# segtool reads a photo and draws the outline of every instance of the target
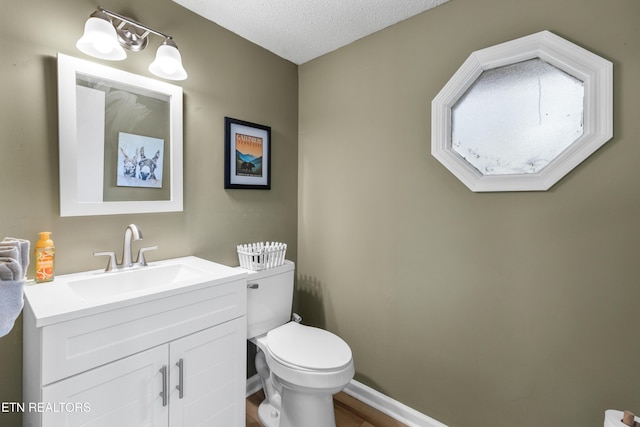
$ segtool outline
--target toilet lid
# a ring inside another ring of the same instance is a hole
[[[268,332],[267,337],[267,346],[272,355],[286,364],[294,365],[301,368],[320,370],[328,370],[340,368],[351,362],[352,358],[352,353],[346,342],[337,336],[327,331],[317,328],[303,325],[293,322],[286,324]]]

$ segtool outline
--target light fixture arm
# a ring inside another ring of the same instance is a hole
[[[130,25],[134,25],[132,24],[128,24],[128,23],[124,21],[120,21],[116,27],[117,32],[118,31],[122,31],[125,26]],[[144,30],[144,31],[140,36],[141,38],[145,38],[149,35],[150,31]]]
[[[123,24],[124,23],[132,25],[145,31],[145,33],[140,37],[147,37],[148,33],[152,33],[162,37],[166,39],[172,39],[172,36],[161,32],[129,18],[114,12],[108,10],[102,7],[98,6],[98,11],[99,11],[122,22],[116,27],[122,28]]]

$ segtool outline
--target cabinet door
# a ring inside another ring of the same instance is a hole
[[[47,427],[69,427],[73,426],[94,427],[168,427],[168,406],[164,406],[160,394],[163,388],[163,376],[160,370],[168,361],[169,345],[162,345],[77,375],[47,386],[43,388],[42,426]]]
[[[198,426],[217,427],[245,427],[246,361],[246,317],[242,317],[171,342],[170,346],[171,376],[170,427],[194,427]],[[182,360],[182,378],[178,364]],[[182,387],[182,398],[177,387]]]

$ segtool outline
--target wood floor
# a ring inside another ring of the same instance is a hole
[[[367,405],[343,392],[334,395],[334,404],[337,427],[407,427],[406,425]],[[264,398],[262,389],[247,398],[246,427],[263,427],[258,418],[258,407],[260,403]]]

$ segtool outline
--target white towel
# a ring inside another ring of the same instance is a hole
[[[24,275],[26,276],[29,263],[30,247],[30,243],[28,240],[9,237],[5,237],[3,241],[0,244],[0,249],[8,247],[14,247],[19,251],[18,258],[15,258],[20,264]]]
[[[13,257],[1,256],[0,254],[0,285],[5,281],[11,281],[24,279],[21,267],[19,263]]]
[[[22,269],[19,261],[20,257],[18,249],[15,247],[0,246],[0,280],[12,280],[21,279]]]
[[[7,281],[0,281],[0,337],[7,335],[13,327],[16,319],[22,310],[24,302],[23,301],[23,290],[25,279],[19,279],[21,280]]]
[[[29,262],[29,249],[30,243],[26,240],[10,238],[5,238],[0,244],[0,337],[7,335],[11,330],[24,305],[23,292],[26,274]]]

